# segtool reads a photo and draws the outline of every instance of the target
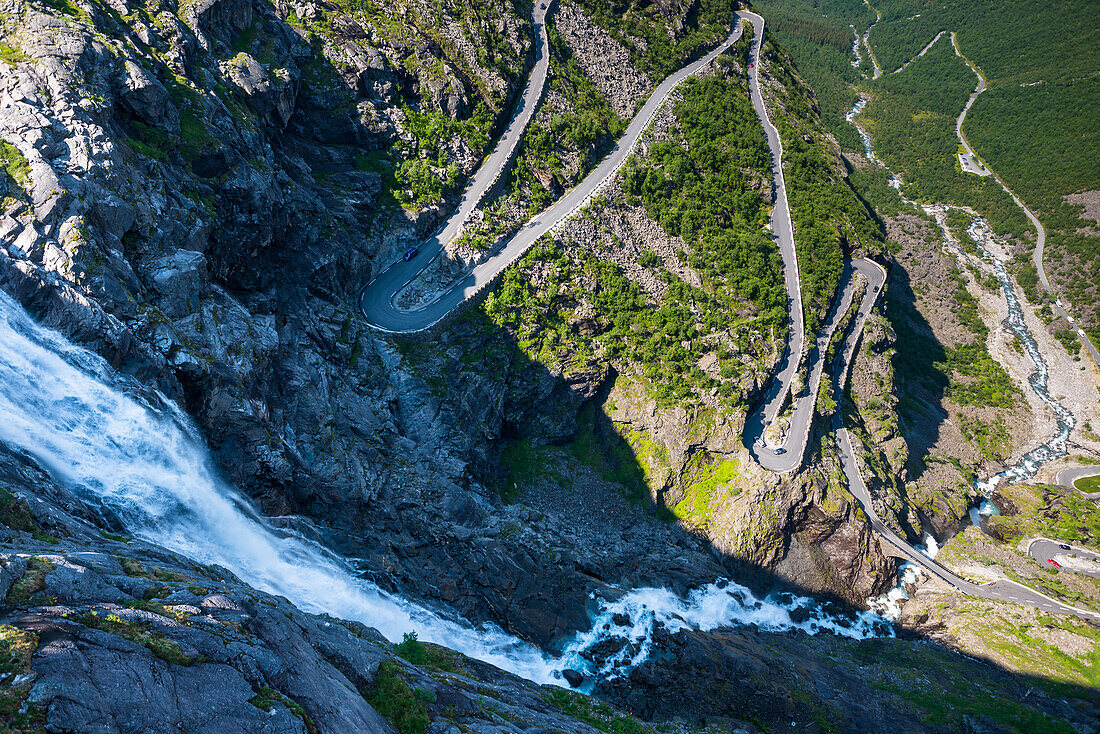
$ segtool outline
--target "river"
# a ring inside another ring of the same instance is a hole
[[[1074,415],[1050,395],[1048,388],[1048,369],[1034,337],[1027,325],[1017,292],[1003,261],[995,256],[986,245],[994,235],[985,221],[965,208],[942,204],[924,204],[909,199],[901,194],[902,180],[876,156],[871,138],[855,119],[863,110],[868,100],[867,96],[861,96],[846,115],[846,120],[855,126],[863,143],[866,158],[889,173],[889,184],[898,191],[900,197],[907,204],[922,211],[936,223],[945,247],[961,256],[963,251],[946,222],[947,211],[954,208],[965,212],[973,217],[967,233],[984,262],[988,264],[998,281],[1007,305],[1008,315],[1002,325],[1018,338],[1034,366],[1034,371],[1027,377],[1030,388],[1056,415],[1057,430],[1050,439],[1020,456],[1014,463],[986,478],[974,480],[979,496],[975,505],[980,505],[1002,480],[1014,483],[1034,478],[1041,466],[1067,454],[1066,441],[1075,423]]]
[[[768,632],[800,630],[810,635],[825,632],[852,638],[894,635],[891,625],[871,613],[836,614],[809,597],[781,594],[760,598],[747,588],[722,579],[680,597],[661,587],[632,589],[609,602],[594,600],[597,611],[590,628],[567,641],[561,655],[554,656],[491,625],[476,626],[445,610],[434,610],[392,594],[357,576],[346,561],[312,540],[272,526],[238,490],[221,477],[194,423],[172,402],[159,393],[115,373],[104,360],[34,322],[10,296],[0,291],[0,441],[34,458],[53,477],[101,515],[118,523],[130,534],[203,563],[224,566],[254,588],[284,596],[304,610],[362,621],[395,642],[413,630],[421,640],[438,643],[537,682],[562,684],[561,671],[567,668],[606,678],[624,675],[650,654],[654,629],[661,624],[670,631],[751,625]],[[590,650],[613,637],[621,646],[616,654],[594,664]]]

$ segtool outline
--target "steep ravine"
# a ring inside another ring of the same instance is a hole
[[[8,210],[4,284],[38,316],[179,400],[200,424],[221,468],[271,515],[301,514],[321,523],[319,532],[348,556],[359,557],[382,587],[445,603],[476,621],[492,620],[543,644],[586,625],[585,598],[600,585],[698,587],[745,565],[774,565],[787,554],[792,528],[810,522],[813,537],[856,539],[848,558],[863,557],[868,544],[842,502],[827,519],[810,510],[822,487],[780,486],[745,469],[734,486],[746,489],[729,507],[717,507],[709,543],[627,506],[615,524],[634,527],[627,539],[604,543],[597,528],[578,538],[569,514],[551,513],[533,521],[527,508],[496,503],[502,445],[516,439],[561,445],[581,439],[587,400],[620,406],[589,423],[608,456],[635,442],[620,470],[642,472],[654,506],[679,506],[693,485],[710,486],[723,461],[737,460],[740,417],[713,400],[681,409],[662,406],[595,359],[563,370],[520,355],[511,341],[473,319],[450,327],[427,351],[368,333],[342,297],[356,279],[436,221],[436,204],[397,212],[385,205],[385,144],[397,140],[423,162],[422,123],[401,106],[414,97],[443,133],[445,157],[464,172],[476,165],[467,126],[478,103],[507,115],[507,100],[519,87],[525,38],[521,20],[506,15],[495,32],[494,66],[476,66],[460,53],[470,36],[442,41],[444,72],[368,13],[343,17],[326,6],[296,10],[221,0],[179,10],[152,4],[138,12],[148,32],[97,4],[84,17],[25,9],[24,28],[48,27],[72,40],[64,54],[11,25],[11,41],[31,59],[10,67],[5,137],[19,142],[30,164],[27,202]],[[881,558],[842,581],[804,553],[789,580],[855,601],[884,581]],[[604,217],[623,237],[659,250],[669,270],[693,277],[677,258],[686,245],[664,236],[641,211],[611,208]],[[736,383],[748,400],[768,374],[771,333],[761,328],[746,341]],[[63,123],[75,144],[98,145],[77,169],[52,149]],[[409,6],[410,34],[427,34],[419,6]],[[763,519],[752,512],[761,491],[776,511]],[[475,21],[464,16],[452,27],[465,34]],[[583,221],[565,237],[588,237]],[[453,540],[445,553],[437,546],[440,534]],[[51,95],[23,93],[53,85]],[[714,559],[710,543],[727,555]],[[756,130],[754,118],[737,122]]]
[[[388,13],[369,3],[94,3],[13,4],[4,9],[0,137],[15,148],[1,223],[0,283],[37,321],[104,357],[111,369],[157,389],[195,419],[219,487],[238,487],[269,516],[275,543],[294,555],[321,542],[350,560],[352,585],[415,601],[462,628],[495,623],[508,643],[558,659],[575,634],[603,621],[576,668],[631,670],[603,678],[596,691],[640,715],[750,730],[779,722],[858,731],[914,720],[909,700],[871,686],[905,669],[871,658],[904,658],[912,648],[898,640],[854,644],[841,635],[773,634],[777,629],[815,631],[851,614],[842,603],[822,607],[789,595],[808,592],[856,603],[888,583],[889,570],[851,502],[832,481],[836,466],[822,448],[809,471],[785,481],[757,474],[738,443],[745,405],[757,396],[778,355],[781,295],[732,280],[715,289],[691,225],[671,231],[647,210],[645,179],[660,166],[640,155],[623,192],[612,191],[476,310],[422,342],[390,340],[365,329],[352,300],[364,277],[436,227],[522,86],[529,43],[526,6],[401,2]],[[435,732],[541,729],[583,732],[620,715],[452,653],[390,647],[371,627],[299,611],[346,615],[337,583],[297,590],[246,572],[196,564],[176,535],[153,544],[121,510],[48,476],[40,445],[2,451],[5,611],[0,632],[20,644],[3,694],[35,704],[18,715],[62,731],[105,720],[117,729],[189,725],[206,706],[212,731],[302,731],[307,717],[320,731],[389,731],[378,690],[392,691]],[[742,157],[722,187],[739,195],[725,212],[754,275],[772,273],[762,221],[770,186],[753,141],[756,119],[731,103],[744,89],[737,48],[698,90],[731,104],[714,108]],[[617,323],[606,294],[627,295],[638,312],[661,313],[670,359],[656,368],[603,350]],[[695,27],[716,5],[662,3],[645,27],[697,50],[729,27]],[[812,100],[777,70],[775,84],[810,139],[802,150],[839,178],[839,156],[814,131]],[[644,153],[659,155],[691,125],[668,110]],[[1023,682],[988,668],[967,671],[1007,695],[1020,695]],[[109,693],[146,690],[153,679],[172,682],[142,700]],[[647,48],[639,34],[617,60],[636,59]],[[141,405],[162,402],[152,391],[130,387]],[[376,621],[395,643],[403,620]],[[635,662],[640,646],[662,651]],[[169,502],[157,509],[192,515]],[[716,621],[744,623],[715,632]],[[679,335],[677,318],[696,328]]]

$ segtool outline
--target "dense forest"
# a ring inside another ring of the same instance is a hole
[[[948,202],[970,206],[984,214],[997,232],[1024,239],[1032,235],[1030,224],[1020,209],[992,178],[965,174],[959,169],[955,155],[958,148],[954,121],[976,84],[976,77],[956,54],[945,36],[903,73],[885,75],[867,85],[873,95],[860,119],[874,139],[877,153],[906,182],[905,193],[913,199],[930,202]]]
[[[677,256],[700,276],[701,286],[692,285],[672,273],[654,252],[643,253],[639,262],[665,285],[663,297],[656,298],[625,276],[619,266],[576,242],[548,241],[534,248],[517,267],[506,272],[501,286],[488,297],[482,310],[498,325],[510,329],[527,356],[547,364],[569,359],[575,366],[594,356],[612,361],[621,370],[644,377],[650,393],[663,405],[698,401],[706,394],[718,394],[732,409],[743,410],[746,397],[742,376],[748,366],[768,357],[786,330],[786,299],[778,250],[766,232],[767,208],[759,187],[767,180],[769,158],[763,133],[748,98],[743,78],[718,74],[684,83],[681,100],[674,105],[675,125],[668,136],[652,142],[643,160],[635,156],[624,167],[621,182],[626,204],[640,206],[670,235],[682,238],[686,247]],[[570,325],[571,315],[589,307],[600,324],[585,334]],[[717,359],[717,370],[707,374],[696,364],[700,353],[710,351]],[[595,201],[588,215],[599,221],[602,200]]]

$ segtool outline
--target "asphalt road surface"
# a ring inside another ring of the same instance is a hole
[[[1084,496],[1089,499],[1094,500],[1100,499],[1100,492],[1089,493],[1083,492],[1075,487],[1074,482],[1078,479],[1091,476],[1096,476],[1100,475],[1100,466],[1085,466],[1083,467],[1075,467],[1063,469],[1057,473],[1055,483],[1061,486],[1076,489]]]
[[[1100,620],[1100,614],[1060,602],[1037,591],[1008,580],[1000,580],[986,584],[975,584],[958,576],[915,548],[885,525],[874,510],[870,494],[855,461],[850,436],[842,424],[842,418],[839,410],[834,416],[834,426],[843,470],[848,481],[849,489],[865,511],[872,527],[881,539],[894,550],[953,588],[965,594],[984,598],[1030,605],[1047,612],[1069,615],[1085,619]],[[838,365],[837,373],[843,369]]]
[[[1050,285],[1043,263],[1046,236],[1045,229],[1035,215],[992,169],[982,163],[973,151],[963,132],[963,124],[967,113],[977,98],[986,88],[986,80],[981,72],[959,49],[955,33],[951,32],[951,39],[955,52],[967,65],[978,78],[978,85],[968,100],[957,120],[956,127],[957,136],[972,164],[981,170],[974,172],[980,175],[991,175],[1021,209],[1036,229],[1037,235],[1037,242],[1032,258],[1045,291],[1056,298],[1053,308],[1054,312],[1069,322],[1090,354],[1096,367],[1100,370],[1100,353],[1089,337],[1068,314]]]
[[[497,254],[460,279],[434,301],[416,310],[406,311],[396,308],[393,298],[435,258],[505,168],[541,96],[547,69],[545,11],[536,7],[532,20],[537,31],[536,65],[514,117],[500,142],[466,189],[457,211],[412,260],[395,263],[364,288],[360,304],[369,324],[388,332],[414,332],[429,328],[484,287],[556,225],[580,209],[601,186],[613,177],[672,89],[704,67],[741,37],[741,25],[739,21],[722,46],[667,78],[650,96],[612,152],[576,187],[528,223]],[[771,223],[784,260],[786,285],[790,298],[791,326],[785,365],[773,383],[773,393],[757,416],[761,419],[755,430],[760,431],[779,409],[794,375],[805,343],[797,262],[782,170],[782,146],[777,132],[768,118],[759,87],[760,51],[765,21],[757,14],[738,10],[736,18],[750,21],[754,28],[750,82],[753,104],[768,139],[776,188],[776,200]],[[962,579],[911,546],[885,525],[875,512],[867,486],[860,473],[840,411],[834,413],[834,422],[841,461],[851,492],[864,509],[874,530],[899,553],[951,586],[967,594],[1028,604],[1044,610],[1100,620],[1100,614],[1072,607],[1007,580],[979,586]],[[745,436],[751,452],[764,467],[785,472],[800,464],[805,447],[824,361],[824,346],[851,299],[851,269],[846,287],[815,349],[810,391],[797,399],[786,441],[791,447],[782,455],[756,450],[756,436]],[[865,321],[879,295],[886,273],[878,264],[865,260],[852,262],[851,268],[863,273],[871,281],[833,373],[838,395],[843,386]],[[1017,199],[1039,230],[1041,243],[1045,237],[1041,225]]]
[[[920,566],[929,573],[955,589],[969,595],[1030,605],[1048,612],[1077,616],[1081,618],[1100,620],[1100,614],[1068,605],[1014,582],[1005,580],[979,585],[961,578],[914,547],[882,522],[874,508],[870,492],[860,472],[850,436],[843,424],[843,413],[838,409],[833,416],[833,424],[842,467],[850,491],[866,513],[871,527],[892,550],[891,555],[901,556]],[[864,324],[880,294],[887,274],[881,266],[869,260],[857,260],[851,264],[867,278],[870,284],[865,293],[858,312],[833,367],[832,375],[834,395],[842,395]]]
[[[800,276],[782,166],[783,147],[778,132],[769,119],[759,84],[760,54],[764,33],[764,18],[754,13],[741,11],[736,15],[751,22],[754,29],[753,45],[751,50],[750,91],[753,107],[764,130],[771,157],[772,174],[776,195],[771,217],[771,228],[784,263],[784,279],[788,297],[788,340],[779,363],[779,370],[773,377],[761,409],[747,420],[743,438],[754,458],[764,467],[774,471],[791,471],[801,464],[804,442],[800,444],[797,437],[807,433],[813,410],[813,397],[791,397],[795,404],[789,429],[783,445],[766,447],[758,443],[768,425],[773,421],[785,402],[805,350],[805,328],[800,285]],[[783,449],[781,456],[774,453],[776,449]]]
[[[844,348],[845,353],[852,349],[885,281],[886,274],[882,267],[873,261],[861,259],[851,262],[847,268],[842,283],[842,296],[832,310],[807,358],[811,364],[809,386],[792,398],[793,408],[788,429],[781,447],[764,444],[761,439],[769,418],[766,407],[747,417],[743,437],[745,444],[753,458],[763,467],[776,472],[794,471],[802,464],[816,407],[816,399],[825,364],[827,347],[839,322],[849,310],[853,295],[852,273],[860,272],[870,285],[852,324]],[[769,392],[769,398],[779,390],[789,388],[773,385]],[[850,353],[843,357],[845,365],[850,359]],[[774,453],[778,447],[784,449],[781,454]]]
[[[545,81],[546,51],[546,34],[543,16],[532,18],[538,32],[536,68],[512,123],[491,157],[479,170],[463,195],[459,209],[440,231],[420,246],[420,253],[411,260],[394,263],[365,287],[360,296],[360,305],[367,322],[379,330],[395,333],[410,333],[428,329],[491,284],[503,270],[522,256],[537,240],[579,209],[616,173],[671,91],[683,81],[704,68],[741,37],[741,23],[737,23],[725,41],[710,53],[666,78],[653,92],[633,119],[617,145],[587,177],[550,207],[537,215],[508,240],[501,250],[460,278],[434,300],[414,310],[399,309],[394,302],[395,296],[440,254],[445,244],[458,232],[466,218],[506,165],[533,113]],[[762,30],[763,19],[753,14],[738,13],[738,18],[758,18]]]
[[[1086,548],[1067,543],[1046,538],[1039,538],[1030,542],[1027,550],[1030,556],[1041,566],[1045,568],[1052,567],[1048,560],[1053,559],[1062,565],[1063,571],[1075,573],[1093,578],[1100,578],[1100,566],[1097,566],[1096,570],[1076,569],[1071,567],[1071,563],[1066,557],[1072,557],[1089,560],[1095,563],[1100,564],[1100,554]],[[1061,548],[1066,544],[1069,548]]]

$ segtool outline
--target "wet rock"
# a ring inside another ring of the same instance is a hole
[[[585,677],[581,672],[571,669],[563,669],[562,674],[563,678],[568,682],[571,687],[578,688],[585,682]]]
[[[812,615],[810,609],[800,606],[788,611],[792,622],[796,624],[801,624],[809,620]]]

